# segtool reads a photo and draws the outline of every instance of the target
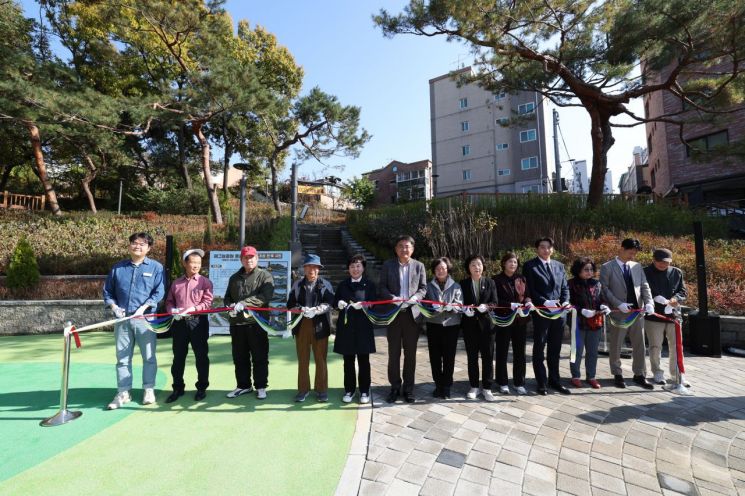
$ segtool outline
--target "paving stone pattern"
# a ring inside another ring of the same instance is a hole
[[[657,386],[651,393],[629,383],[625,391],[612,386],[607,356],[598,357],[598,374],[603,390],[573,389],[569,397],[550,392],[548,396],[536,396],[528,342],[528,396],[498,395],[494,403],[464,399],[468,388],[465,351],[459,342],[452,400],[435,400],[425,336],[418,343],[415,405],[399,402],[391,406],[383,401],[389,390],[386,377],[387,345],[383,332],[375,335],[378,352],[372,358],[374,400],[368,447],[359,491],[360,495],[550,495],[558,494],[607,495],[686,494],[690,495],[745,494],[745,361],[740,358],[686,357],[687,376],[693,387],[694,396],[673,395]],[[562,377],[569,377],[568,345],[562,352]],[[624,360],[624,368],[630,375],[630,360]]]

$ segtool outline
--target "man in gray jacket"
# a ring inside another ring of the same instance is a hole
[[[618,256],[602,265],[600,271],[600,280],[603,299],[613,309],[621,312],[621,317],[616,314],[616,318],[625,317],[634,309],[643,310],[646,315],[654,314],[654,306],[649,286],[641,265],[633,260],[642,246],[638,240],[626,238],[622,241]],[[654,389],[653,385],[646,380],[646,373],[644,327],[644,319],[640,318],[627,329],[612,324],[614,319],[610,319],[610,350],[609,357],[611,372],[614,376],[615,385],[620,388],[626,388],[622,373],[620,351],[628,331],[632,346],[632,366],[634,382],[646,389]]]
[[[416,303],[424,297],[426,292],[426,272],[423,264],[412,258],[415,242],[411,236],[399,236],[396,241],[395,248],[396,258],[388,260],[382,266],[378,289],[380,297],[385,300],[405,300],[399,313],[387,329],[388,352],[389,356],[388,371],[388,378],[391,385],[391,390],[387,398],[388,403],[393,403],[402,393],[406,402],[413,403],[415,399],[413,392],[416,363],[416,350],[420,329],[417,321],[421,316]],[[402,347],[404,355],[403,381],[401,377],[400,361]]]

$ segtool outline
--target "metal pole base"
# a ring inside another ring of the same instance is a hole
[[[40,425],[45,427],[62,425],[76,419],[82,415],[82,412],[78,411],[72,411],[65,409],[59,411],[53,416],[46,419],[40,422]]]
[[[663,386],[663,389],[672,393],[685,396],[692,396],[693,392],[688,388],[687,388],[682,384],[672,384]]]

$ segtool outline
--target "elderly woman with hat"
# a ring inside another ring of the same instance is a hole
[[[314,356],[315,368],[314,388],[319,402],[328,402],[328,381],[327,360],[328,342],[331,326],[330,310],[334,300],[334,294],[332,286],[326,279],[319,277],[319,271],[323,268],[319,255],[309,254],[305,259],[303,266],[304,277],[294,283],[288,298],[287,308],[299,308],[302,312],[302,318],[300,322],[293,330],[293,335],[295,339],[298,362],[298,391],[295,397],[295,402],[304,402],[310,392],[310,382],[309,369],[311,348]]]
[[[199,273],[205,253],[200,249],[189,249],[183,253],[182,261],[184,275],[176,279],[170,287],[166,299],[166,310],[173,315],[174,322],[172,328],[173,335],[172,346],[174,356],[171,372],[173,379],[173,392],[166,400],[167,404],[175,401],[184,394],[185,385],[183,375],[190,342],[195,357],[198,379],[195,385],[197,390],[195,401],[202,401],[206,396],[206,390],[209,384],[209,365],[208,350],[209,322],[206,314],[191,315],[192,313],[206,310],[211,307],[213,299],[213,283]]]

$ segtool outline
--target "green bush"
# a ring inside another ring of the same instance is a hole
[[[33,287],[39,282],[40,276],[38,264],[32,248],[27,239],[23,237],[18,242],[11,256],[10,262],[7,273],[6,285],[11,289],[20,289]]]
[[[124,206],[127,210],[136,211],[154,211],[163,214],[171,214],[194,215],[209,212],[209,203],[206,190],[203,184],[198,183],[190,190],[170,186],[165,188],[154,188],[144,187],[132,188],[125,193],[126,201]]]

